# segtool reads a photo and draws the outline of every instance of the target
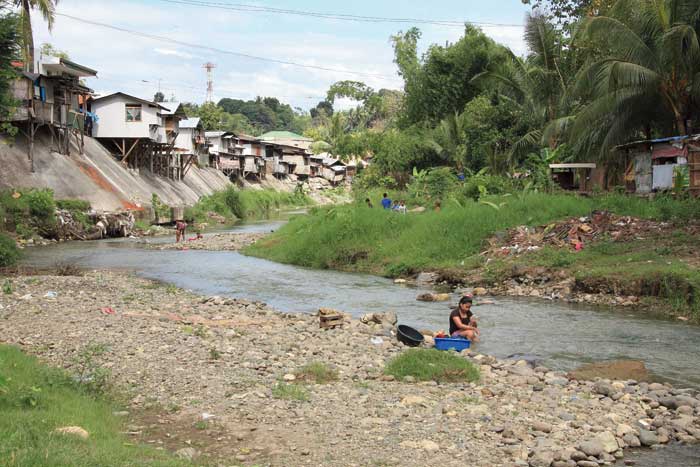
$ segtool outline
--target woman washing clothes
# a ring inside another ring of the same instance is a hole
[[[450,315],[449,332],[451,337],[463,337],[468,339],[473,342],[479,342],[480,331],[478,330],[476,321],[471,311],[472,303],[472,298],[468,296],[463,296],[461,299],[457,308],[452,311]]]

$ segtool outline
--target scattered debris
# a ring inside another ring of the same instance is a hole
[[[613,241],[625,241],[637,239],[643,239],[643,236],[653,232],[659,232],[668,227],[668,223],[642,219],[628,216],[618,216],[607,211],[596,211],[589,217],[573,218],[537,227],[520,226],[507,232],[505,236],[500,238],[496,237],[490,240],[490,246],[486,254],[498,256],[511,255],[517,255],[530,251],[536,251],[544,246],[569,247],[578,251],[594,241],[602,237],[608,238]]]

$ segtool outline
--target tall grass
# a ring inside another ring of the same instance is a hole
[[[462,205],[448,204],[440,212],[428,211],[423,213],[402,215],[375,207],[371,209],[363,205],[333,207],[329,209],[315,209],[310,215],[294,219],[272,236],[248,249],[248,253],[281,262],[319,268],[333,268],[359,270],[383,273],[407,273],[430,267],[455,266],[481,250],[485,239],[495,232],[520,224],[539,224],[566,216],[584,215],[591,210],[590,201],[569,196],[554,196],[534,194],[522,199],[509,197],[506,205],[497,210],[490,206],[469,201]]]
[[[303,194],[295,193],[280,192],[273,190],[240,190],[233,187],[201,198],[197,204],[186,210],[186,217],[201,223],[208,218],[208,213],[213,212],[230,220],[239,219],[262,218],[269,216],[275,210],[290,207],[306,206],[312,204],[312,200]]]
[[[50,369],[13,347],[0,345],[0,449],[0,465],[35,466],[53,465],[108,466],[140,465],[147,466],[179,466],[190,465],[160,451],[147,447],[133,444],[122,434],[124,421],[112,414],[116,407],[107,400],[86,394],[78,383],[59,370]],[[87,440],[54,433],[54,429],[67,426],[80,426],[91,434]]]
[[[429,211],[404,215],[383,210],[376,204],[370,210],[361,200],[354,205],[311,210],[310,215],[295,218],[270,237],[248,248],[246,253],[280,262],[318,268],[330,268],[371,272],[393,276],[415,272],[426,268],[459,267],[483,249],[486,239],[498,232],[519,225],[539,225],[572,216],[585,216],[598,209],[609,209],[619,214],[667,220],[672,219],[688,220],[700,214],[700,203],[662,198],[652,201],[617,195],[594,198],[579,197],[574,195],[533,193],[528,195],[487,198],[491,205],[468,200],[461,203],[447,201],[440,212]]]

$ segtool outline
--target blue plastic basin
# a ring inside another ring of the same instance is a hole
[[[434,338],[435,348],[439,350],[454,350],[458,352],[466,349],[470,348],[471,343],[468,339],[460,338]]]

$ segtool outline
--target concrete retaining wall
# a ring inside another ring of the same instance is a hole
[[[150,208],[152,193],[157,194],[161,201],[171,206],[187,206],[195,204],[201,197],[231,186],[230,180],[218,170],[193,166],[182,181],[175,181],[153,175],[146,171],[137,172],[126,168],[95,140],[86,136],[85,154],[80,156],[74,147],[70,157],[50,151],[50,134],[42,130],[35,145],[35,173],[31,173],[27,153],[26,138],[17,135],[14,142],[0,137],[0,189],[15,188],[49,188],[53,190],[57,199],[73,198],[89,201],[94,209],[107,211]]]

